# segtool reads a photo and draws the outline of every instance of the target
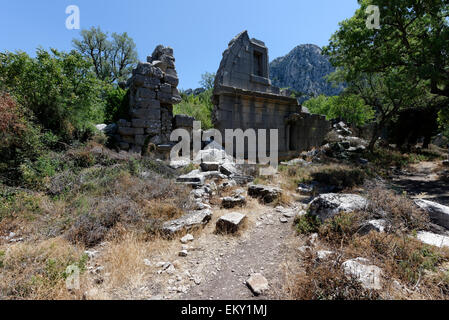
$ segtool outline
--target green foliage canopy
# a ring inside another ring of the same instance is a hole
[[[81,31],[81,39],[74,39],[73,44],[77,51],[87,58],[91,60],[94,66],[95,73],[99,79],[109,82],[115,82],[126,81],[131,74],[133,68],[138,61],[138,57],[135,44],[132,38],[130,38],[126,32],[122,34],[113,33],[111,41],[108,38],[108,34],[102,31],[100,27],[90,29]]]
[[[351,125],[362,126],[370,121],[374,116],[374,112],[372,108],[364,103],[363,99],[356,95],[349,95],[345,95],[328,97],[323,95],[310,99],[303,104],[313,113],[325,115],[328,120],[335,119],[340,119]]]
[[[103,119],[103,103],[101,99],[101,90],[102,84],[97,78],[91,67],[91,63],[80,54],[74,51],[66,53],[53,49],[49,52],[38,48],[35,59],[22,52],[12,53],[8,52],[0,53],[0,79],[4,89],[11,93],[20,105],[31,111],[33,119],[45,129],[48,129],[65,139],[70,139],[81,133],[93,122],[100,123]]]

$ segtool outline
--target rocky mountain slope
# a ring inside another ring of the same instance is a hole
[[[335,87],[324,78],[335,70],[330,63],[326,56],[322,55],[322,51],[320,47],[312,44],[304,44],[296,47],[289,53],[282,57],[277,58],[270,63],[270,77],[274,85],[283,88],[290,88],[303,93],[309,96],[324,94],[329,96],[334,95],[338,95],[341,91],[343,87]]]

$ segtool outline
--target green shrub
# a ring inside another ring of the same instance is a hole
[[[196,96],[182,94],[182,102],[174,106],[173,111],[174,114],[184,114],[193,117],[198,121],[201,121],[201,125],[203,129],[209,129],[213,127],[212,121],[212,117],[213,105],[211,100],[212,94],[212,89],[209,89]]]
[[[0,77],[4,86],[17,100],[19,104],[31,111],[33,116],[43,128],[51,130],[55,134],[67,140],[73,139],[82,136],[87,124],[91,122],[102,123],[104,106],[101,97],[101,83],[92,70],[92,64],[80,54],[74,51],[68,53],[60,52],[54,49],[49,52],[38,48],[35,59],[22,52],[12,53],[0,53]]]
[[[105,123],[114,123],[121,119],[129,119],[129,90],[125,90],[115,85],[106,86],[105,91]]]
[[[365,105],[364,101],[359,96],[345,94],[345,95],[329,97],[322,95],[304,102],[304,105],[313,113],[325,115],[328,120],[335,119],[340,119],[352,125],[358,126],[362,126],[374,118],[374,110],[369,106]]]
[[[321,223],[320,219],[316,216],[310,214],[306,214],[297,218],[295,221],[297,231],[301,234],[309,234],[318,232]]]

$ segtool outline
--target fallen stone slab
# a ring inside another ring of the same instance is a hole
[[[262,294],[268,290],[269,288],[268,280],[259,273],[254,273],[246,282],[246,283],[250,290],[257,296]]]
[[[324,261],[330,259],[335,253],[333,251],[319,250],[321,251],[317,251],[317,260],[320,261]]]
[[[381,233],[385,232],[385,231],[387,227],[387,221],[383,219],[379,219],[377,220],[371,220],[364,223],[362,225],[358,231],[359,234],[364,235],[365,235],[373,231]]]
[[[297,187],[297,192],[301,194],[302,195],[309,195],[313,194],[314,188],[314,186],[313,185],[299,184],[298,189]]]
[[[382,288],[381,279],[382,275],[382,271],[379,267],[370,264],[369,260],[359,257],[359,258],[348,260],[341,265],[345,274],[358,280],[365,289],[372,290],[381,290]]]
[[[177,182],[178,182],[191,185],[195,185],[199,186],[204,184],[205,180],[205,177],[204,177],[199,170],[194,170],[189,173],[185,175],[181,175],[181,176],[177,178]]]
[[[231,212],[219,218],[216,224],[216,231],[219,233],[225,233],[225,234],[237,232],[243,223],[246,218],[246,215],[236,212]]]
[[[170,236],[175,234],[178,232],[185,230],[189,230],[196,227],[200,227],[206,224],[211,220],[212,214],[211,210],[207,209],[203,210],[195,211],[189,213],[178,219],[173,220],[165,222],[162,227],[162,230],[165,234]]]
[[[171,159],[169,166],[174,169],[182,168],[187,166],[191,164],[191,163],[190,159],[184,158],[178,158],[180,159],[172,160]]]
[[[180,240],[182,244],[187,244],[189,242],[194,240],[194,236],[190,234],[187,234],[187,235],[181,238]]]
[[[423,210],[427,212],[432,222],[445,228],[449,230],[449,207],[442,205],[438,203],[426,200],[420,199],[415,200],[415,204]]]
[[[229,162],[224,162],[226,163],[221,164],[219,170],[220,168],[220,172],[227,176],[231,176],[238,173],[238,171],[234,164]]]
[[[309,213],[320,218],[322,222],[323,221],[331,218],[337,214],[341,212],[353,212],[357,210],[363,210],[368,206],[368,201],[364,197],[354,194],[340,194],[330,193],[328,194],[323,194],[312,200],[309,205]]]
[[[417,233],[417,239],[426,244],[438,247],[440,248],[445,247],[449,247],[449,236],[439,235],[434,233],[423,231],[421,231]]]
[[[245,197],[240,195],[241,196],[227,197],[222,198],[222,207],[226,209],[231,209],[235,207],[242,207],[246,205],[246,201]]]
[[[277,199],[281,194],[282,192],[281,188],[268,186],[261,185],[257,185],[251,184],[248,188],[248,193],[251,197],[258,198],[262,199],[265,203],[270,203]]]
[[[219,171],[220,167],[220,163],[218,162],[202,162],[200,165],[202,171],[206,172],[209,171]]]

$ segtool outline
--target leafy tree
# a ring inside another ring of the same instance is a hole
[[[201,121],[203,129],[209,129],[213,127],[212,120],[212,114],[213,106],[211,98],[213,89],[210,89],[203,92],[196,96],[194,95],[189,95],[181,94],[182,98],[182,102],[174,106],[173,110],[174,114],[183,114],[188,115],[195,118],[197,121]]]
[[[358,73],[375,74],[387,72],[393,68],[397,68],[412,78],[418,78],[425,81],[428,88],[433,94],[449,97],[449,0],[358,0],[360,7],[355,13],[353,17],[340,23],[340,29],[331,37],[330,44],[324,49],[324,53],[329,55],[332,65],[339,67],[343,67],[348,70],[347,76],[349,81],[359,78]],[[380,8],[381,24],[380,29],[367,29],[366,24],[367,15],[366,10],[369,5],[376,5]]]
[[[408,108],[412,108],[425,107],[430,100],[425,82],[418,79],[413,79],[400,68],[393,68],[381,73],[366,73],[354,72],[349,78],[347,69],[339,69],[329,77],[329,80],[339,82],[346,81],[348,87],[344,92],[356,95],[362,99],[366,105],[371,106],[375,111],[375,117],[369,149],[372,151],[381,131],[387,124],[398,115],[399,111]]]
[[[203,89],[208,90],[213,89],[216,75],[215,73],[211,73],[207,72],[201,75],[202,80],[199,82]]]
[[[328,120],[335,119],[340,119],[347,123],[356,126],[363,126],[374,117],[374,112],[372,108],[366,105],[362,99],[356,95],[346,94],[338,96],[327,97],[323,95],[319,95],[318,97],[310,99],[303,104],[313,113],[325,115]]]
[[[101,83],[93,72],[91,63],[75,51],[65,53],[52,49],[50,53],[42,49],[38,49],[35,59],[22,52],[12,53],[0,53],[0,79],[5,89],[12,94],[19,104],[32,112],[32,118],[45,129],[48,129],[66,139],[70,139],[78,137],[89,127],[91,122],[101,122],[103,118],[103,103],[101,99]]]
[[[134,66],[138,62],[136,46],[132,38],[130,38],[126,32],[122,34],[113,33],[111,41],[108,38],[108,34],[103,32],[100,27],[80,31],[82,39],[73,39],[73,46],[84,56],[89,58],[93,63],[96,75],[99,79],[110,82],[125,81],[130,75]]]
[[[129,119],[129,91],[123,89],[116,85],[106,85],[106,88],[104,89],[105,101],[105,123],[111,123],[116,122],[120,119]]]

